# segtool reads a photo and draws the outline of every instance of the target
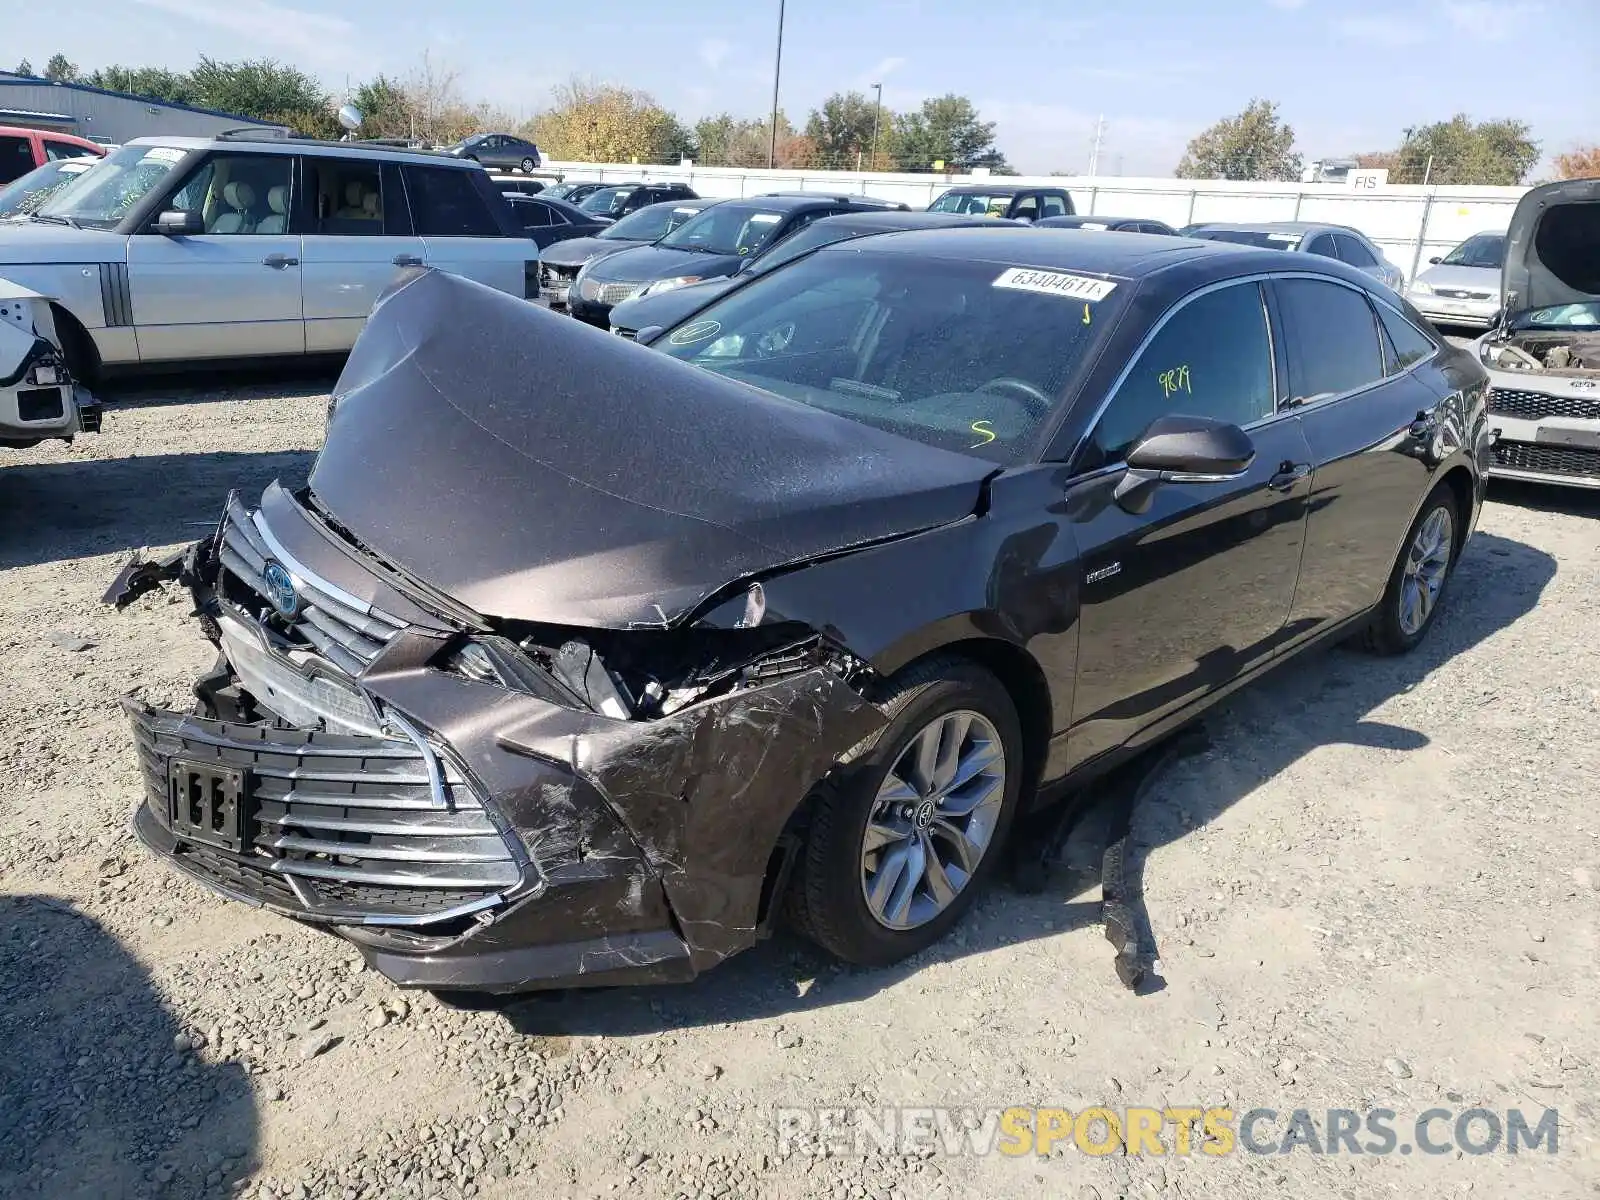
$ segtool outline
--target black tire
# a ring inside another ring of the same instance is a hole
[[[521,162],[521,169],[524,174],[530,174],[537,169],[537,164],[535,160],[530,157],[524,157]]]
[[[941,938],[960,919],[999,864],[1016,809],[1024,768],[1020,724],[1010,695],[993,675],[966,659],[940,656],[914,665],[889,681],[877,704],[889,722],[877,736],[851,754],[847,766],[814,789],[808,832],[788,899],[790,921],[796,930],[843,961],[866,966],[883,966],[916,954]],[[943,714],[973,710],[995,727],[1004,755],[1003,799],[989,840],[969,879],[942,911],[924,923],[908,929],[892,929],[879,922],[868,907],[862,880],[863,837],[883,780],[918,733]]]
[[[1455,494],[1448,484],[1441,483],[1428,495],[1405,537],[1378,609],[1361,638],[1363,648],[1375,654],[1394,655],[1408,653],[1423,641],[1442,608],[1450,579],[1453,575],[1461,542],[1461,515]],[[1449,558],[1435,598],[1421,623],[1409,631],[1402,616],[1402,597],[1406,579],[1406,569],[1421,532],[1442,508],[1449,522]]]

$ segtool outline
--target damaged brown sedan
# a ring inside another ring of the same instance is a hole
[[[1481,499],[1482,371],[1359,273],[1248,250],[1132,235],[1087,239],[960,230],[889,235],[817,252],[728,293],[687,323],[636,346],[444,274],[418,271],[391,288],[370,319],[336,388],[324,447],[303,490],[272,485],[254,508],[232,496],[214,533],[172,560],[131,566],[107,595],[116,604],[171,579],[187,586],[218,657],[187,713],[128,702],[147,790],[134,825],[146,845],[220,893],[338,931],[396,982],[465,994],[688,979],[756,941],[779,915],[847,961],[887,963],[926,947],[957,921],[994,865],[1019,806],[1043,804],[1192,720],[1207,704],[1295,650],[1363,629],[1378,649],[1404,651],[1422,638]],[[1292,303],[1315,278],[1366,314],[1375,376],[1354,408],[1326,396],[1296,406],[1268,346],[1276,271]],[[1331,457],[1329,493],[1315,504],[1316,442]]]

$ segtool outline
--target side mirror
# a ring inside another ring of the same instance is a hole
[[[1208,418],[1177,415],[1159,418],[1146,429],[1126,455],[1128,471],[1118,485],[1113,497],[1124,510],[1137,514],[1147,511],[1159,483],[1214,483],[1236,478],[1248,469],[1256,454],[1249,436],[1236,425]]]
[[[661,336],[665,331],[665,327],[658,325],[650,325],[637,330],[633,340],[638,344],[648,345]]]
[[[1442,261],[1442,256],[1433,256],[1428,259],[1428,262],[1432,265],[1439,265]]]
[[[169,237],[198,235],[204,233],[204,221],[202,215],[198,212],[186,210],[167,210],[159,215],[155,224],[155,232]]]

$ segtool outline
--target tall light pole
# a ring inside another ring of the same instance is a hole
[[[779,0],[778,28],[777,43],[774,68],[773,99],[769,151],[769,169],[775,168],[777,134],[777,124],[779,108],[779,93],[785,5],[783,0]]]
[[[876,171],[876,153],[878,144],[879,128],[882,104],[882,82],[871,84],[876,93],[876,103],[875,108],[870,161],[872,170]]]

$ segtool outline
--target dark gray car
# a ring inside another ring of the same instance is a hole
[[[457,157],[476,160],[486,167],[504,169],[515,169],[528,173],[538,169],[543,160],[536,144],[519,136],[501,133],[484,133],[471,136],[446,151]]]
[[[566,307],[570,287],[584,265],[594,259],[658,240],[716,201],[704,199],[690,199],[656,204],[633,212],[591,236],[579,237],[551,246],[541,254],[539,266],[539,296],[554,309]]]
[[[653,295],[698,282],[731,276],[749,259],[807,225],[823,217],[850,212],[879,211],[900,207],[865,197],[835,194],[773,193],[745,199],[725,201],[678,228],[654,245],[638,247],[587,264],[567,297],[571,314],[596,325],[607,326],[612,306],[645,293]]]
[[[821,218],[773,244],[747,261],[731,276],[713,279],[629,300],[612,308],[609,318],[612,332],[630,338],[647,326],[669,327],[678,323],[729,289],[825,245],[874,234],[911,229],[973,227],[1018,227],[1014,222],[943,213],[890,211],[850,213]]]

